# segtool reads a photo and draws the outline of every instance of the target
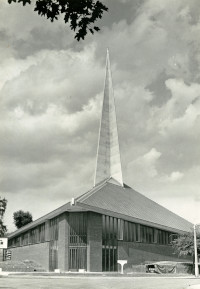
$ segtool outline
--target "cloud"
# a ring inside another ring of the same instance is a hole
[[[174,172],[172,172],[169,178],[169,180],[173,182],[181,179],[184,175],[184,174],[178,171]]]
[[[18,77],[31,66],[35,65],[36,63],[33,57],[29,57],[25,60],[17,60],[13,56],[9,57],[5,58],[7,59],[2,60],[0,70],[1,79],[0,82],[0,89],[2,89],[5,84],[6,86],[6,82],[12,81],[14,79]]]
[[[191,72],[191,67],[195,65],[194,58],[198,55],[199,51],[197,44],[199,24],[192,25],[187,17],[178,16],[188,5],[189,13],[193,19],[195,8],[194,1],[171,1],[166,3],[166,1],[153,1],[140,1],[139,8],[136,9],[133,4],[134,10],[138,12],[133,14],[132,20],[127,23],[126,19],[121,19],[113,23],[112,29],[107,27],[103,28],[101,35],[97,39],[98,44],[97,53],[102,55],[102,51],[104,51],[108,42],[109,47],[112,52],[112,58],[116,61],[118,69],[122,70],[123,74],[120,72],[120,78],[127,79],[131,78],[132,82],[150,84],[164,69],[168,75],[174,74],[177,77],[184,77],[191,78]],[[109,13],[112,18],[112,6]],[[126,50],[126,54],[121,52]],[[190,44],[190,49],[187,48]]]
[[[141,176],[146,179],[148,178],[152,178],[156,177],[158,173],[156,167],[156,163],[160,157],[161,155],[160,151],[159,153],[155,148],[152,148],[151,150],[142,156],[141,156],[135,160],[130,163],[129,162],[128,169],[130,174],[132,172],[133,174],[137,173]]]
[[[17,59],[11,67],[7,60],[6,66],[13,71],[13,66],[18,67],[16,72],[9,75],[7,81],[3,87],[1,92],[2,96],[1,101],[1,106],[14,108],[17,106],[21,105],[23,109],[31,114],[44,113],[50,103],[61,104],[68,112],[72,111],[81,110],[82,105],[87,104],[88,99],[95,96],[102,86],[99,83],[99,79],[102,79],[103,71],[101,66],[95,62],[92,56],[94,49],[92,46],[82,51],[82,53],[67,51],[42,51],[23,61]],[[84,85],[87,82],[89,77],[92,84],[94,85]],[[90,71],[94,71],[92,75],[90,75]]]
[[[165,82],[167,89],[171,90],[172,97],[167,103],[167,109],[170,114],[171,112],[171,114],[173,118],[177,118],[185,114],[185,112],[189,105],[194,103],[195,100],[200,97],[200,85],[196,83],[191,83],[187,86],[184,82],[183,79],[169,79]]]
[[[9,217],[17,207],[35,212],[35,218],[57,207],[76,195],[82,193],[92,186],[104,76],[106,47],[109,47],[116,105],[123,172],[125,182],[154,200],[163,202],[170,206],[170,199],[175,211],[181,209],[173,204],[176,197],[176,204],[183,204],[183,200],[190,192],[191,198],[197,198],[199,193],[199,165],[200,161],[199,146],[200,139],[199,135],[200,87],[199,81],[200,45],[199,35],[200,27],[199,19],[200,7],[197,0],[188,1],[184,0],[168,1],[162,0],[130,1],[110,0],[106,2],[110,10],[100,23],[101,31],[93,36],[88,35],[84,42],[76,43],[73,38],[73,32],[60,20],[52,24],[32,11],[32,6],[9,5],[4,0],[0,4],[0,96],[0,121],[1,195],[8,198],[8,209],[6,219],[9,224]]]
[[[4,39],[3,44],[5,43],[7,47],[7,50],[12,51],[14,57],[23,59],[31,54],[35,54],[41,50],[58,50],[69,48],[75,45],[74,40],[74,34],[71,30],[68,25],[65,24],[62,18],[59,18],[58,21],[52,22],[34,12],[34,8],[33,4],[31,5],[22,6],[21,3],[17,4],[13,3],[10,5],[5,1],[1,1],[0,6],[0,32],[4,34]],[[9,21],[7,20],[9,15]]]
[[[90,148],[94,146],[93,142],[94,142],[93,136],[90,135],[90,130],[93,130],[93,123],[97,123],[99,118],[100,112],[99,106],[100,98],[98,95],[95,99],[91,99],[87,105],[83,106],[81,111],[78,111],[72,114],[68,114],[65,110],[53,104],[49,105],[45,113],[35,116],[23,111],[22,107],[18,107],[5,116],[0,128],[1,142],[0,152],[3,159],[7,161],[15,159],[16,161],[24,163],[37,163],[48,162],[53,159],[58,158],[62,158],[63,155],[71,159],[70,154],[73,152],[80,156],[84,151],[84,155],[90,154]],[[91,140],[92,146],[89,144]]]

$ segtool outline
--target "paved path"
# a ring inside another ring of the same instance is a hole
[[[179,289],[186,289],[189,285],[200,284],[200,279],[186,278],[159,278],[135,277],[131,278],[123,277],[119,278],[115,277],[91,277],[85,278],[77,277],[79,278],[59,277],[42,277],[34,276],[14,276],[8,277],[0,278],[0,288],[3,289],[116,289]],[[199,289],[198,287],[193,289]]]

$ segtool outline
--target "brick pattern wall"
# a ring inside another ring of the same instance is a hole
[[[58,268],[62,271],[68,271],[68,253],[69,235],[68,217],[69,216],[65,213],[61,215],[59,219],[59,229],[58,248]]]
[[[90,272],[101,272],[102,270],[102,215],[95,213],[92,212],[88,212],[88,225],[87,238],[88,242],[87,249],[87,271]]]
[[[173,255],[173,250],[171,246],[154,244],[134,243],[119,241],[118,244],[118,259],[125,260],[129,261],[128,262],[124,267],[125,271],[127,269],[131,269],[133,264],[134,265],[139,264],[144,264],[150,261],[150,262],[159,261],[191,261],[191,258],[187,257],[181,257],[181,258],[174,254]]]
[[[24,246],[23,247],[9,248],[9,252],[10,250],[12,253],[12,259],[10,260],[17,261],[23,261],[25,260],[34,261],[40,265],[47,271],[49,271],[49,242],[46,242],[42,243]]]

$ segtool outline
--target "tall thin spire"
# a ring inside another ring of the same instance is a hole
[[[106,68],[106,72],[104,90],[104,95],[102,108],[102,112],[100,126],[98,146],[96,167],[94,185],[96,185],[100,182],[111,177],[120,185],[123,186],[122,172],[119,147],[117,126],[116,115],[112,82],[111,72],[110,68],[109,51],[107,50]]]

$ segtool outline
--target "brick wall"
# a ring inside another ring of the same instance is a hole
[[[40,265],[47,271],[49,270],[49,242],[46,242],[42,243],[24,246],[23,247],[9,248],[9,251],[13,252],[12,253],[12,259],[10,260],[17,261],[23,261],[25,260],[34,261]]]
[[[61,215],[59,219],[59,230],[58,249],[58,268],[62,271],[68,271],[68,256],[69,234],[68,215],[65,213]]]
[[[120,241],[118,243],[118,259],[123,259],[128,261],[128,262],[124,267],[125,270],[129,268],[129,269],[132,268],[132,265],[140,264],[144,264],[148,262],[159,261],[180,261],[178,262],[185,261],[190,261],[191,259],[187,257],[183,257],[181,258],[176,255],[173,254],[173,250],[171,246],[155,244],[133,243],[132,243]]]
[[[101,272],[102,270],[102,215],[95,213],[92,212],[88,212],[88,225],[87,238],[88,242],[87,249],[87,271],[90,272]]]

